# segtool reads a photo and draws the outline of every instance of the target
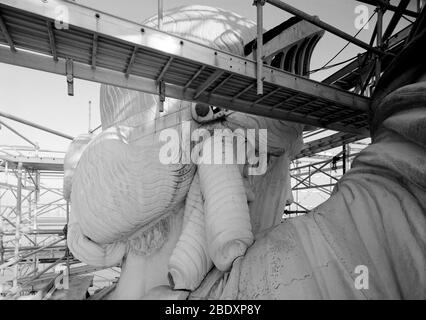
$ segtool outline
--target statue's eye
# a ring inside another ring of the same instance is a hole
[[[195,109],[197,116],[202,117],[204,117],[208,115],[210,110],[210,106],[208,104],[202,103],[197,103],[195,107]]]
[[[221,108],[213,106],[209,106],[212,108],[213,114],[216,114],[221,111]]]

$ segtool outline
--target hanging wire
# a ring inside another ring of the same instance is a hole
[[[411,23],[412,24],[415,22],[411,20],[406,17],[407,16],[402,15],[402,18]]]
[[[319,71],[328,69],[345,63],[353,60],[357,58],[357,56],[351,58],[333,65],[329,66],[330,63],[335,60],[346,47],[348,47],[351,42],[348,41],[346,45],[340,50],[326,63],[320,68],[313,70],[312,70],[308,73],[311,74]],[[371,20],[377,12],[377,9],[375,9],[372,15],[371,15],[367,21],[359,30],[354,36],[356,38],[364,28]]]
[[[310,71],[311,74],[322,70],[326,70],[343,64],[351,61],[357,58],[357,56],[355,56],[353,57],[348,59],[332,65],[326,66],[320,67],[322,68],[315,69]]]

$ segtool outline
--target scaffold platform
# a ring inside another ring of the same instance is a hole
[[[69,83],[76,78],[157,94],[162,86],[166,96],[183,100],[206,103],[227,109],[305,124],[368,137],[368,116],[369,98],[356,94],[266,65],[263,66],[263,95],[256,95],[256,61],[208,47],[158,30],[69,2],[62,1],[0,0],[0,62],[53,73],[66,76]],[[61,5],[66,7],[68,19],[65,29],[56,28],[57,8]]]

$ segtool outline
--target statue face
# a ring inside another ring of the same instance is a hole
[[[167,264],[174,270],[173,281],[184,289],[196,288],[213,264],[222,271],[229,270],[235,258],[243,255],[253,240],[253,216],[265,209],[259,204],[249,208],[249,203],[270,193],[269,186],[281,189],[281,182],[290,180],[282,174],[289,161],[270,161],[275,171],[264,171],[254,179],[250,178],[250,159],[265,154],[265,163],[271,156],[281,160],[283,155],[289,158],[296,154],[302,145],[302,125],[226,110],[219,107],[167,98],[161,113],[159,96],[103,85],[101,89],[101,110],[102,132],[91,140],[82,152],[77,166],[72,168],[71,217],[69,228],[69,247],[76,257],[91,265],[111,266],[120,263],[125,255],[128,261],[135,259],[135,264],[163,253],[161,260],[162,271],[167,276]],[[165,30],[193,40],[202,39],[205,44],[239,54],[243,53],[243,44],[255,37],[255,25],[236,15],[217,10],[198,7],[194,9],[180,9],[171,15],[177,15],[163,24]],[[243,137],[237,145],[233,145],[232,138],[224,143],[225,147],[233,150],[241,144],[252,151],[244,155],[243,164],[212,166],[189,161],[164,164],[161,160],[161,149],[169,140],[162,140],[165,131],[173,131],[180,140],[174,148],[178,153],[178,160],[182,160],[187,142],[193,147],[198,141],[193,141],[193,133],[200,129],[211,136],[215,129],[225,129],[232,133],[242,132]],[[180,233],[192,239],[200,257],[192,259],[181,259],[183,252],[194,255],[194,250],[178,240]],[[139,273],[125,278],[131,281],[123,287],[132,286],[133,279],[148,277]],[[266,225],[261,221],[256,221],[256,232]],[[267,211],[274,215],[278,211],[270,206]],[[168,217],[182,217],[181,227],[177,227],[177,218]],[[271,200],[266,202],[282,205],[280,201]],[[251,129],[254,133],[252,139],[247,135]],[[185,124],[190,125],[188,133]],[[142,269],[134,267],[137,273]]]

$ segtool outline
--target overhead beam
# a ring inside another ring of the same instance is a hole
[[[253,102],[253,106],[254,105],[273,95],[277,93],[283,89],[281,88],[277,88],[273,90],[272,91],[265,95],[263,95],[255,101]]]
[[[257,89],[257,94],[262,96],[263,92],[263,61],[264,57],[263,50],[263,6],[265,2],[264,0],[255,0],[254,3],[256,5],[257,13],[257,18],[256,22],[257,28],[257,36],[256,59],[256,67]]]
[[[22,162],[25,169],[30,169],[48,171],[63,171],[63,164],[64,160],[63,158],[41,157],[14,156],[12,155],[0,155],[0,159],[4,160],[9,162],[10,167],[12,168],[16,167],[15,163]]]
[[[178,57],[191,62],[221,70],[246,78],[256,79],[256,62],[243,57],[204,46],[148,27],[103,13],[100,19],[96,18],[97,11],[69,2],[65,2],[69,12],[69,25],[74,25],[83,30],[105,35],[116,40],[154,51],[164,55]],[[356,96],[349,92],[330,87],[312,80],[263,65],[264,83],[281,86],[297,92],[304,92],[317,97],[328,100],[332,103],[338,103],[350,108],[368,110],[369,99]],[[5,5],[34,14],[44,16],[48,19],[56,19],[54,12],[55,4],[48,2],[42,5],[31,0],[21,0],[17,2],[13,0],[0,0],[0,4]]]
[[[92,69],[95,69],[96,67],[97,59],[98,41],[98,37],[97,33],[94,33],[93,37],[92,46],[92,56],[91,61]]]
[[[69,140],[73,140],[75,138],[71,136],[52,129],[39,125],[35,123],[15,116],[4,112],[0,110],[0,117],[2,117],[10,119],[14,121],[19,122],[24,124],[52,134],[65,138]],[[4,48],[0,48],[0,51],[5,49]],[[61,62],[65,63],[64,61]],[[66,67],[62,68],[65,69],[65,68]]]
[[[344,78],[355,71],[363,74],[369,70],[368,64],[364,63],[366,60],[368,53],[363,53],[358,59],[348,64],[328,77],[322,81],[322,83],[329,84],[333,84]],[[401,44],[404,39],[409,35],[411,29],[410,25],[402,30],[388,38],[387,43],[387,50],[394,50],[397,46]],[[360,65],[364,67],[360,68]]]
[[[368,51],[374,52],[379,55],[385,55],[385,52],[377,48],[373,47],[366,43],[352,36],[329,24],[322,21],[316,16],[312,16],[304,12],[281,1],[277,0],[267,0],[265,1],[276,7],[288,12],[305,20],[331,33],[352,43]]]
[[[221,70],[217,70],[212,74],[210,75],[208,79],[199,86],[194,96],[194,99],[197,99],[204,91],[208,89],[208,87],[220,77],[225,72]]]
[[[161,71],[160,74],[156,80],[158,82],[162,81],[163,78],[168,69],[173,61],[173,57],[170,57],[166,64]]]
[[[224,106],[228,109],[282,120],[297,122],[338,131],[350,132],[363,135],[367,137],[369,133],[367,129],[359,129],[349,126],[345,126],[337,124],[327,125],[318,120],[305,116],[292,115],[287,111],[269,106],[258,104],[252,106],[245,101],[238,99],[232,100],[232,98],[219,95],[215,93],[201,94],[194,100],[197,90],[189,88],[185,91],[180,87],[170,84],[166,86],[166,96],[178,99],[190,101],[203,102],[211,105]],[[99,67],[94,71],[90,66],[78,62],[74,62],[74,77],[85,80],[97,82],[154,94],[158,94],[158,87],[155,80],[139,77],[132,74],[127,79],[123,73]],[[0,48],[0,62],[2,62],[61,75],[65,75],[65,60],[60,58],[58,63],[53,63],[50,58],[42,55],[35,55],[24,51],[20,51],[15,54],[11,54],[7,48]],[[354,106],[365,99],[360,97],[361,101],[357,100],[357,96],[352,96]],[[214,77],[215,78],[220,76],[217,72]],[[204,86],[212,80],[204,82]],[[65,135],[68,139],[72,139],[72,137]],[[1,111],[0,116],[5,115]]]
[[[263,47],[263,51],[264,61],[266,61],[287,48],[307,38],[311,38],[316,35],[321,36],[324,32],[324,30],[319,28],[308,22],[302,20],[290,26],[285,25],[287,24],[288,20],[274,28],[269,30],[263,34],[264,42]],[[251,47],[249,46],[256,48],[256,39],[248,43],[245,47]],[[246,58],[250,59],[254,59],[254,50],[247,54]],[[279,34],[274,34],[275,29],[280,30],[283,24],[286,28],[282,30]],[[270,33],[275,35],[272,39],[265,39]],[[246,48],[245,51],[249,51]]]
[[[420,14],[416,12],[408,9],[400,10],[398,7],[391,4],[386,1],[382,0],[358,0],[356,1],[360,2],[374,6],[381,6],[387,9],[388,10],[396,12],[400,12],[405,15],[415,18],[417,18],[419,15]]]
[[[129,61],[127,67],[125,74],[126,77],[129,77],[132,68],[135,60],[138,49],[138,47],[134,47]]]
[[[232,98],[233,100],[237,99],[242,95],[248,91],[256,85],[257,84],[253,83],[249,85],[239,92]]]
[[[318,139],[305,143],[304,147],[300,152],[295,158],[296,159],[312,156],[321,152],[329,150],[334,148],[339,147],[345,144],[351,143],[365,138],[366,137],[354,134],[340,132],[323,138]]]
[[[2,17],[1,10],[0,11],[0,29],[2,32],[6,40],[9,45],[10,49],[12,52],[16,52],[16,49],[13,41],[5,23]]]
[[[4,122],[0,120],[0,124],[7,128],[14,133],[30,144],[35,148],[37,149],[38,147],[38,145],[33,142],[29,139],[20,133],[10,126]]]
[[[211,93],[213,93],[222,87],[228,80],[232,78],[232,76],[234,75],[230,74],[224,79],[216,86],[211,90]]]
[[[188,82],[185,84],[184,89],[185,91],[193,82],[201,73],[205,68],[205,66],[201,66]]]
[[[177,99],[198,102],[202,102],[232,110],[278,119],[299,122],[314,126],[333,128],[321,122],[318,117],[290,114],[287,105],[274,109],[272,105],[287,97],[294,95],[303,97],[303,101],[314,100],[322,101],[313,111],[322,108],[325,103],[335,105],[337,109],[360,110],[368,113],[370,99],[265,65],[262,66],[265,86],[270,90],[282,88],[284,93],[275,95],[272,102],[268,99],[252,105],[259,97],[247,96],[246,100],[232,98],[236,93],[239,82],[243,88],[256,81],[256,62],[240,56],[218,50],[148,27],[103,13],[96,18],[97,11],[66,1],[69,12],[69,26],[76,26],[67,31],[72,35],[76,30],[90,40],[94,33],[107,38],[113,43],[129,48],[128,52],[137,47],[146,52],[148,61],[166,61],[172,57],[190,66],[195,72],[205,65],[202,76],[206,80],[195,89],[189,87],[183,91],[185,84],[191,79],[191,75],[181,74],[185,81],[170,79],[165,87],[165,95]],[[92,49],[89,43],[86,49],[87,61],[82,61],[70,51],[65,54],[74,60],[73,76],[77,78],[104,83],[158,95],[158,85],[155,81],[162,66],[146,69],[143,74],[125,76],[126,68],[118,69],[111,61],[111,66],[98,67],[94,71],[91,66],[90,55]],[[6,63],[64,75],[66,70],[63,57],[54,65],[45,59],[43,48],[39,48],[36,54],[31,47],[22,46],[24,50],[12,55],[7,47],[0,48],[0,61]],[[36,17],[42,24],[43,19],[52,21],[55,17],[54,11],[55,5],[51,2],[47,2],[42,5],[30,0],[0,0],[1,9],[9,13],[25,11],[23,19]],[[233,79],[227,82],[233,90],[231,95],[224,87],[213,92],[217,80],[231,75]],[[347,131],[366,132],[367,123],[361,130],[349,125],[333,124],[334,130]],[[38,40],[37,35],[23,30],[22,37]],[[117,57],[123,60],[129,59],[127,53],[117,50]],[[134,68],[144,65],[136,59]],[[60,41],[61,33],[57,33],[56,40]],[[177,70],[185,70],[181,68],[176,64]],[[102,53],[98,52],[98,61]]]
[[[46,22],[48,34],[50,47],[51,51],[54,61],[58,61],[58,59],[56,47],[56,43],[52,26],[52,22],[50,21],[48,21]]]
[[[382,40],[385,41],[391,36],[401,18],[403,14],[403,10],[405,10],[408,6],[411,0],[401,0],[398,6],[398,11],[395,12],[392,17],[384,33],[383,32]]]

